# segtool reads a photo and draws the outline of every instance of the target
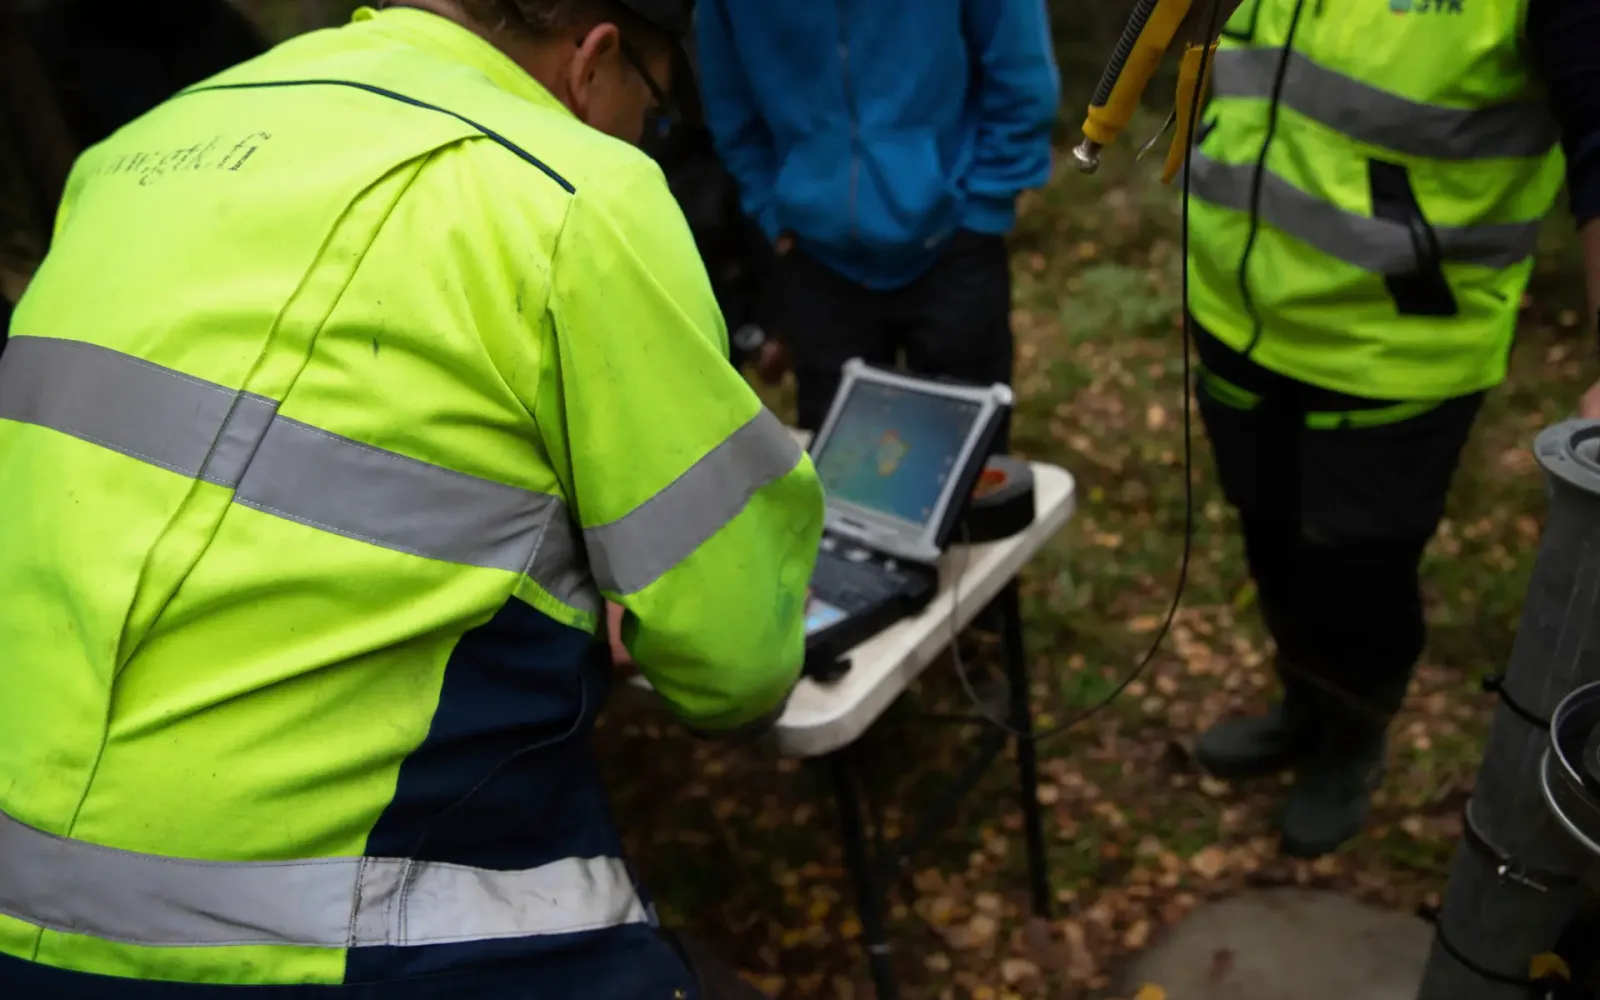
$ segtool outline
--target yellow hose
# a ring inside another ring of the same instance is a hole
[[[1191,7],[1193,0],[1158,0],[1124,56],[1120,47],[1102,82],[1103,98],[1091,103],[1081,130],[1086,138],[1101,147],[1110,146],[1127,126],[1138,106],[1143,94]],[[1107,93],[1105,83],[1114,80]]]

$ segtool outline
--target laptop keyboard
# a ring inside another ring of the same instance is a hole
[[[824,550],[820,552],[812,578],[812,590],[816,597],[847,612],[864,611],[901,594],[906,584],[906,578],[885,568],[882,564],[870,561],[852,561],[837,553]]]

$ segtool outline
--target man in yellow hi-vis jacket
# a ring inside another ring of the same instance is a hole
[[[1294,771],[1280,823],[1282,848],[1311,858],[1334,851],[1362,829],[1381,781],[1392,724],[1428,636],[1419,567],[1441,520],[1457,465],[1486,394],[1504,380],[1544,220],[1567,185],[1569,210],[1583,238],[1590,289],[1600,294],[1600,9],[1592,0],[1367,0],[1335,4],[1302,0],[1245,0],[1226,24],[1212,66],[1212,88],[1189,178],[1190,302],[1201,372],[1199,406],[1215,453],[1218,483],[1236,510],[1260,611],[1274,643],[1283,697],[1263,714],[1222,720],[1196,740],[1197,759],[1215,775],[1233,780]],[[1600,416],[1599,385],[1580,404],[1585,417]]]
[[[740,732],[779,711],[802,665],[802,602],[821,530],[822,492],[809,462],[726,361],[726,333],[687,227],[655,165],[629,145],[672,81],[673,43],[688,15],[668,0],[438,0],[358,15],[349,27],[306,35],[185,92],[86,152],[73,169],[51,251],[17,310],[0,378],[0,996],[231,998],[242,984],[266,996],[691,998],[697,990],[634,888],[586,742],[608,673],[595,633],[606,600],[626,608],[628,649],[658,691],[695,730]]]

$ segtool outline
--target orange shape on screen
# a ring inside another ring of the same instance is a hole
[[[885,433],[879,442],[877,453],[877,471],[880,476],[887,477],[895,472],[904,456],[909,450],[909,446],[905,444],[896,431],[890,430]]]

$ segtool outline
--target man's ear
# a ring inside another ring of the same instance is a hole
[[[618,58],[621,38],[615,24],[601,23],[591,28],[577,43],[577,50],[569,64],[567,85],[573,100],[573,110],[581,118],[586,118],[594,100],[596,81],[600,69],[610,60]]]

